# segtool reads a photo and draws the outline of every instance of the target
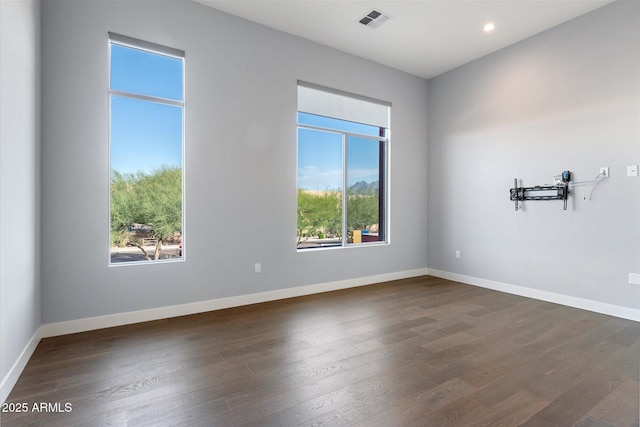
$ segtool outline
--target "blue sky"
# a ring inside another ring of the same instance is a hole
[[[342,189],[342,134],[303,128],[298,129],[298,188],[313,190]],[[347,187],[360,181],[373,182],[379,180],[379,141],[364,138],[349,137],[347,141]],[[379,128],[372,126],[355,123],[303,113],[299,113],[298,121],[301,123],[378,136]]]
[[[149,172],[161,166],[182,167],[182,139],[183,115],[180,107],[112,95],[111,100],[111,143],[110,147],[111,169],[124,173]],[[112,44],[111,51],[111,89],[164,98],[179,101],[183,101],[183,64],[179,59]]]

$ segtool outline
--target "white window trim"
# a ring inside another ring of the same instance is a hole
[[[185,204],[186,198],[185,153],[186,117],[186,55],[185,51],[111,32],[108,32],[107,42],[108,62],[109,71],[108,76],[108,172],[108,216],[107,220],[109,234],[111,226],[111,193],[110,189],[111,181],[111,132],[112,110],[111,101],[113,96],[117,96],[174,106],[181,107],[182,111],[181,159],[182,165],[182,240],[185,240],[187,224],[186,226]],[[182,60],[182,101],[175,100],[145,95],[111,89],[111,44],[115,44],[175,58]],[[183,243],[181,257],[173,259],[161,259],[150,262],[146,260],[142,261],[120,262],[112,263],[111,258],[111,249],[109,244],[107,250],[108,267],[115,267],[186,262],[186,248]]]
[[[321,250],[339,249],[378,246],[390,245],[390,164],[390,116],[392,103],[373,98],[326,87],[311,83],[298,80],[298,95],[302,87],[303,94],[306,89],[311,89],[319,96],[330,100],[326,101],[314,102],[304,98],[302,107],[299,96],[297,112],[329,117],[375,126],[386,130],[384,137],[362,134],[355,132],[301,123],[297,123],[297,129],[307,129],[340,134],[343,136],[342,149],[342,169],[343,173],[342,182],[342,239],[340,245],[320,247],[296,248],[297,252],[311,252]],[[384,142],[384,168],[383,175],[384,185],[383,196],[384,212],[380,213],[383,219],[384,240],[380,241],[359,243],[348,243],[347,202],[346,198],[347,182],[346,164],[347,160],[347,137],[355,137]],[[360,117],[346,113],[347,117],[341,116],[343,112],[352,108],[341,106],[335,107],[335,103],[330,102],[331,95],[338,95],[348,103],[353,101],[353,105],[358,106],[374,104],[381,107],[378,112],[373,111],[377,119],[372,120],[366,119],[356,119]],[[323,97],[322,91],[330,96]]]

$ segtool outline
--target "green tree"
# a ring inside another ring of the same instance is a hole
[[[374,225],[378,224],[379,220],[379,200],[378,195],[371,191],[369,194],[351,194],[348,196],[347,207],[347,223],[349,231],[370,229]]]
[[[320,192],[311,192],[298,188],[297,245],[312,236],[320,234],[331,234],[340,236],[342,229],[341,225],[342,217],[342,199],[341,192],[329,190]]]
[[[114,170],[111,179],[111,243],[138,247],[143,253],[146,259],[150,259],[140,240],[136,239],[131,231],[135,224],[150,226],[150,235],[157,241],[153,259],[159,259],[161,249],[163,241],[171,239],[174,235],[182,233],[182,169],[163,166],[149,173],[140,171],[135,174],[123,174]]]
[[[111,240],[111,246],[124,246],[128,243],[129,228],[132,224],[131,219],[133,215],[131,211],[134,207],[131,199],[134,197],[131,176],[125,175],[117,171],[112,171],[110,190]]]

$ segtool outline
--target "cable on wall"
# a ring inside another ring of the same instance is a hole
[[[571,187],[586,186],[585,192],[583,198],[585,200],[590,200],[592,192],[595,188],[601,181],[607,177],[606,173],[602,172],[592,179],[591,180],[571,183],[568,185]]]

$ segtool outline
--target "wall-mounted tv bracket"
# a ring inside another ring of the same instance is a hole
[[[554,185],[548,185],[529,187],[518,187],[518,180],[514,178],[514,188],[510,188],[510,200],[515,202],[515,210],[517,211],[519,207],[519,202],[527,200],[564,200],[563,210],[567,210],[567,203],[569,192],[569,183],[571,180],[571,171],[563,171],[558,182]],[[556,191],[556,195],[535,195],[530,193],[542,192],[543,191]]]

